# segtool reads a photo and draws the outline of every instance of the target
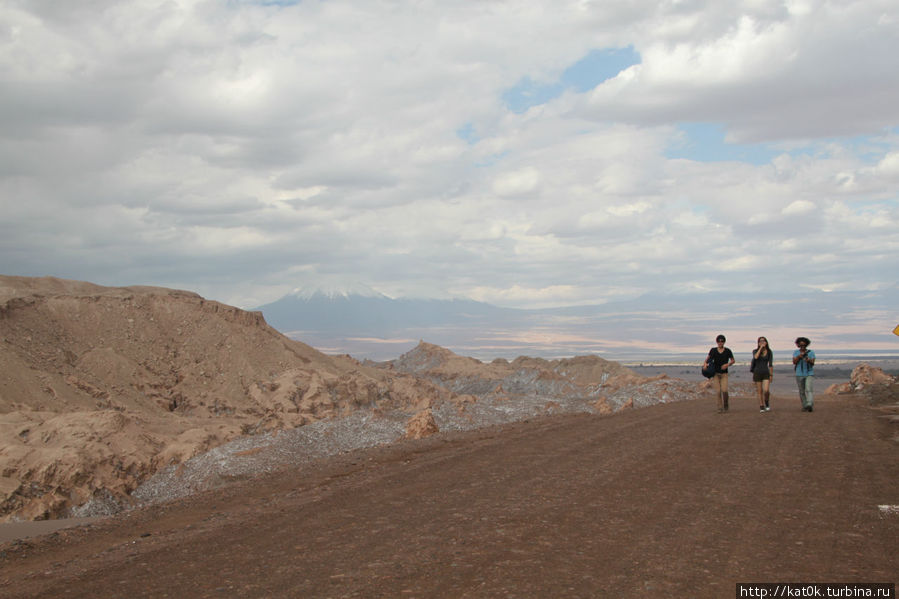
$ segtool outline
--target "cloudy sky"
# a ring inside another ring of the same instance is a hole
[[[111,285],[149,284],[193,290],[209,298],[247,308],[272,301],[295,288],[365,284],[393,297],[465,297],[505,306],[530,308],[621,301],[646,293],[759,292],[878,290],[895,284],[899,270],[899,8],[898,0],[828,1],[810,0],[529,0],[525,1],[349,0],[258,1],[240,0],[0,0],[0,274],[49,275]]]

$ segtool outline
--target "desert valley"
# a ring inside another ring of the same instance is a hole
[[[214,509],[233,525],[247,505],[276,505],[304,489],[322,488],[341,494],[339,481],[348,476],[359,493],[375,492],[394,467],[419,459],[430,465],[409,479],[415,502],[428,500],[448,480],[460,486],[481,467],[494,488],[468,497],[486,517],[506,493],[533,492],[533,473],[516,460],[527,459],[560,489],[574,484],[564,474],[573,462],[607,478],[590,483],[589,496],[618,505],[657,493],[678,510],[674,479],[664,482],[680,468],[688,484],[693,460],[715,460],[706,443],[756,443],[758,418],[770,419],[761,456],[773,453],[782,467],[790,458],[772,445],[786,439],[803,446],[793,404],[777,400],[775,414],[757,415],[750,383],[736,383],[733,430],[723,431],[710,408],[714,402],[708,383],[661,376],[647,377],[594,355],[554,360],[523,357],[482,362],[424,342],[393,361],[373,362],[324,354],[269,327],[260,313],[244,311],[183,291],[149,287],[110,288],[69,280],[2,276],[0,286],[0,519],[14,521],[103,516],[108,520],[30,544],[17,540],[0,554],[10,564],[22,564],[12,580],[33,580],[33,597],[73,577],[86,580],[74,570],[38,584],[28,560],[62,551],[73,568],[95,550],[90,535],[169,522],[171,504],[196,518]],[[877,539],[899,530],[899,520],[890,511],[899,501],[895,476],[899,383],[880,369],[859,365],[848,380],[823,392],[817,436],[832,439],[812,456],[850,448],[878,455],[861,467],[870,479],[856,491],[889,508],[872,516],[873,551],[884,551]],[[393,583],[371,586],[360,573],[339,595],[386,596],[400,588]],[[472,578],[463,577],[458,586],[417,596],[457,596],[453,588],[480,597]],[[240,596],[296,596],[288,589],[277,592],[247,583]],[[802,476],[823,486],[835,475],[814,463]],[[581,580],[573,596],[590,596],[589,590],[620,588],[605,582]],[[307,579],[306,596],[329,596],[335,585]],[[898,564],[895,544],[870,571],[889,571]],[[737,477],[782,476],[784,471],[756,472],[738,464]],[[701,568],[670,588],[677,589],[711,576]],[[864,438],[831,437],[840,421]],[[549,549],[558,540],[548,528],[538,535]],[[513,476],[504,492],[505,466],[522,478],[521,489]],[[460,523],[476,516],[457,505]],[[318,572],[324,579],[335,575],[320,563]],[[584,446],[594,434],[603,448]],[[390,511],[356,527],[363,531]],[[624,586],[624,596],[639,596],[634,587]],[[324,503],[322,521],[336,505]],[[213,543],[191,534],[189,543]],[[623,528],[615,543],[631,538]],[[414,476],[438,476],[427,484]],[[511,551],[525,541],[516,539],[506,549]],[[504,464],[504,451],[518,452]],[[626,450],[637,462],[614,453]],[[560,535],[569,525],[556,520]],[[436,518],[450,517],[444,505]],[[543,500],[556,493],[547,486]],[[266,512],[277,527],[277,514]],[[454,579],[443,563],[443,576]],[[428,526],[418,523],[416,536]],[[426,542],[418,551],[433,551]]]

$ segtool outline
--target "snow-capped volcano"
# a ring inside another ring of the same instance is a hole
[[[323,285],[315,287],[298,287],[291,291],[287,296],[306,301],[315,298],[339,299],[343,298],[347,299],[353,296],[368,298],[390,299],[390,297],[363,283],[353,283],[349,284],[337,284]]]

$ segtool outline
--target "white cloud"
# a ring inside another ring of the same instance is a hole
[[[899,181],[899,152],[891,152],[884,157],[878,164],[876,168],[877,173],[876,174],[888,180]]]
[[[616,5],[575,2],[410,3],[302,2],[286,7],[203,1],[57,3],[17,0],[0,6],[0,208],[0,272],[27,275],[53,274],[108,284],[153,284],[188,287],[223,301],[263,303],[295,287],[336,276],[357,280],[394,295],[463,295],[521,306],[590,302],[654,291],[739,290],[761,279],[772,292],[795,287],[797,276],[809,284],[871,287],[896,270],[896,183],[899,172],[898,22],[894,1],[844,3],[751,1],[730,3],[640,2]],[[571,90],[520,115],[506,109],[502,94],[525,78],[548,85],[591,50],[632,46],[643,61],[583,95]],[[769,163],[676,161],[665,156],[684,121],[721,123],[730,141],[769,140],[780,154]],[[878,257],[877,270],[853,268]]]
[[[806,200],[796,200],[788,205],[782,210],[782,214],[792,216],[807,214],[813,212],[815,209],[815,204]]]
[[[536,191],[540,183],[540,174],[536,168],[527,168],[522,170],[506,173],[501,173],[494,181],[493,186],[493,190],[497,195],[507,197],[524,195]]]
[[[527,305],[535,307],[549,307],[561,305],[573,305],[581,303],[592,303],[593,301],[587,294],[585,289],[572,285],[555,285],[543,288],[531,288],[514,285],[507,288],[498,288],[487,286],[480,286],[465,290],[465,294],[474,300],[509,305]]]
[[[626,216],[642,214],[648,211],[652,207],[647,201],[637,201],[626,205],[612,206],[607,209],[612,215],[619,216]]]
[[[659,17],[636,24],[639,32],[635,45],[644,62],[602,85],[587,96],[581,110],[595,119],[618,119],[648,124],[671,121],[726,122],[729,140],[744,142],[802,139],[858,133],[875,134],[897,122],[899,87],[891,74],[899,67],[898,26],[882,15],[899,13],[894,3],[884,0],[876,2],[829,3],[825,2],[794,3],[787,11],[777,10],[776,4],[726,3],[703,7],[703,13],[677,14],[675,7],[659,8]]]

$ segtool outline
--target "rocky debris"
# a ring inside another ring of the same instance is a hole
[[[878,410],[883,418],[893,425],[899,425],[899,378],[885,373],[880,368],[872,367],[867,364],[861,364],[852,371],[849,385],[851,393],[861,394],[866,397],[874,409]],[[899,432],[894,428],[893,439],[899,443]]]
[[[405,433],[406,414],[398,409],[384,415],[365,410],[360,410],[345,417],[319,421],[295,429],[270,431],[256,435],[240,437],[191,458],[182,463],[166,466],[143,483],[132,494],[131,499],[137,505],[148,505],[170,501],[198,492],[218,487],[233,481],[246,479],[262,474],[279,471],[287,466],[308,463],[314,460],[346,452],[390,443],[401,439]],[[103,509],[102,505],[87,504],[74,510],[73,514],[79,516],[95,516],[97,508]]]
[[[852,388],[850,383],[846,382],[847,383],[836,383],[831,385],[826,388],[825,393],[835,395],[845,394],[852,393]]]
[[[865,363],[858,365],[852,372],[850,379],[850,384],[854,390],[860,390],[868,385],[889,385],[896,382],[897,378],[887,374],[880,368],[872,367]]]
[[[475,397],[477,404],[499,407],[504,402],[515,403],[515,411],[542,401],[544,413],[580,411],[611,413],[632,407],[644,407],[655,404],[703,397],[711,389],[707,382],[697,384],[669,378],[665,375],[646,378],[617,363],[595,356],[579,356],[572,358],[551,360],[521,356],[512,361],[497,359],[485,364],[473,358],[459,356],[444,348],[421,341],[417,347],[397,359],[380,365],[390,371],[406,373],[440,386],[457,395],[457,405],[461,394]],[[740,392],[752,392],[751,385]]]
[[[619,389],[600,399],[578,397],[558,398],[536,395],[526,395],[511,399],[489,395],[479,398],[469,395],[434,401],[429,408],[417,411],[406,409],[361,409],[345,417],[319,421],[297,428],[238,438],[178,464],[165,467],[133,492],[131,496],[137,505],[147,505],[164,502],[260,474],[279,471],[289,465],[303,464],[324,457],[408,439],[412,421],[432,422],[437,432],[464,431],[528,420],[557,414],[588,413],[610,414],[621,409],[709,397],[696,384],[675,379],[657,378],[641,385]],[[79,516],[101,515],[109,504],[99,501],[84,506],[73,513]]]
[[[440,431],[436,423],[431,409],[427,409],[418,413],[407,422],[406,427],[405,438],[410,439],[422,439]]]
[[[606,397],[600,397],[593,405],[594,409],[601,415],[607,415],[613,413],[612,409],[609,405],[608,401]]]
[[[456,394],[468,394],[477,396],[516,397],[535,395],[557,398],[596,398],[603,394],[645,383],[649,380],[618,364],[596,356],[580,356],[567,359],[549,360],[521,356],[511,362],[499,358],[487,364],[473,358],[460,356],[444,348],[421,341],[417,347],[398,358],[385,364],[391,371],[407,373],[427,380]]]
[[[881,368],[873,367],[863,362],[853,369],[849,382],[832,385],[827,389],[826,393],[838,395],[843,394],[859,394],[867,398],[873,408],[879,411],[885,419],[893,425],[899,425],[899,378],[885,373]],[[893,439],[899,443],[899,433],[894,432]]]
[[[831,385],[825,392],[832,394],[842,394],[859,392],[867,389],[881,387],[888,387],[898,382],[896,377],[892,376],[884,372],[881,368],[873,367],[866,363],[861,363],[852,370],[849,382]]]

